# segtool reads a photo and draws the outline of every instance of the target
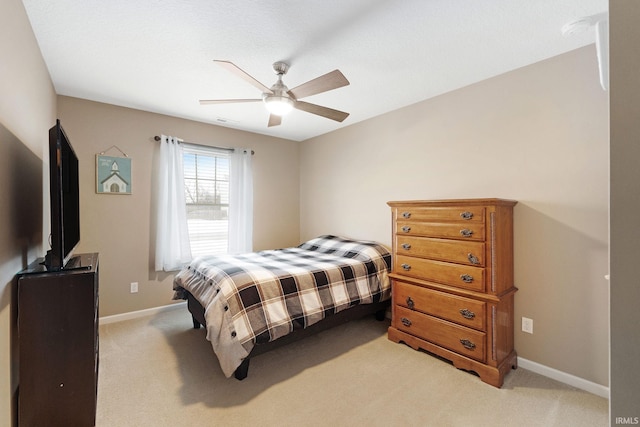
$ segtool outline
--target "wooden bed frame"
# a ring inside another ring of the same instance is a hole
[[[234,375],[236,379],[241,380],[245,379],[248,374],[248,370],[251,357],[254,357],[279,347],[299,340],[303,338],[345,323],[354,320],[359,319],[367,315],[374,314],[376,319],[380,321],[385,319],[387,309],[390,305],[390,300],[371,304],[361,304],[332,315],[313,325],[307,328],[295,331],[274,341],[266,343],[256,344],[248,356],[243,361],[239,367],[235,370]],[[199,329],[201,325],[206,327],[206,322],[204,316],[204,309],[194,296],[185,290],[187,297],[187,306],[192,316],[193,324],[194,329]]]

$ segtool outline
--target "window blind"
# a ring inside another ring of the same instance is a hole
[[[187,218],[191,250],[194,257],[206,255],[227,253],[229,224],[228,220],[229,204],[229,152],[225,150],[184,144],[183,148],[185,191]]]

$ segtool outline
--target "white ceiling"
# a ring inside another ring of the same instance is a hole
[[[594,28],[564,37],[560,28],[569,21],[607,11],[608,0],[223,0],[23,0],[57,93],[64,95],[129,107],[299,141],[304,140],[595,42]],[[270,64],[285,60],[292,66],[283,81],[291,88],[337,68],[347,77],[351,85],[304,99],[309,102],[351,113],[342,124],[297,110],[284,117],[281,126],[267,128],[268,115],[262,103],[250,103],[200,106],[198,99],[260,98],[260,90],[211,61],[215,59],[229,60],[269,87],[277,80]]]

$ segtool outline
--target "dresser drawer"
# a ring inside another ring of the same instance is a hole
[[[395,235],[396,250],[398,255],[403,255],[428,258],[443,261],[472,265],[480,267],[484,267],[484,261],[485,245],[483,242],[461,241],[441,239]]]
[[[486,333],[462,326],[405,308],[394,304],[393,309],[393,326],[399,330],[403,331],[410,334],[481,362],[485,360],[485,343]]]
[[[486,303],[484,302],[449,294],[394,280],[393,283],[393,303],[420,312],[428,314],[466,326],[476,329],[486,331]]]
[[[400,235],[409,235],[467,240],[476,240],[481,241],[485,240],[485,227],[484,223],[442,223],[420,222],[415,222],[403,220],[396,221],[396,233]]]
[[[397,274],[452,286],[465,289],[481,292],[485,292],[485,270],[482,268],[449,263],[445,262],[426,259],[398,255],[392,259],[394,263],[393,271]]]
[[[459,221],[466,222],[479,222],[484,223],[485,219],[485,206],[479,206],[440,207],[432,207],[426,208],[406,206],[400,206],[394,209],[394,220],[398,221],[405,220],[423,222]]]

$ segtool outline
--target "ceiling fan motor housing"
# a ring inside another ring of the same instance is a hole
[[[288,95],[286,86],[279,81],[279,82],[273,85],[271,89],[273,93],[263,93],[262,98],[267,110],[272,114],[280,116],[285,115],[293,109],[296,100]]]
[[[261,95],[265,104],[270,113],[280,116],[285,115],[293,109],[296,100],[288,94],[289,89],[282,81],[282,76],[288,72],[289,65],[283,62],[275,62],[273,65],[274,72],[278,75],[278,81],[270,88],[271,93],[266,92]]]

